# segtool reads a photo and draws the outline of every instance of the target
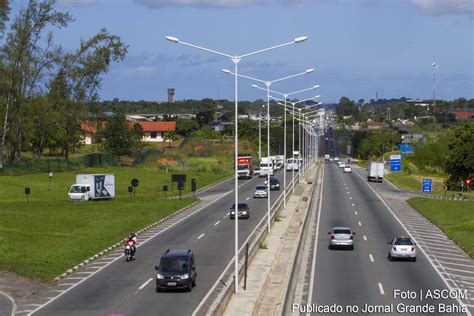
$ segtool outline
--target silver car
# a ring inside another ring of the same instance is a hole
[[[329,237],[329,249],[337,248],[339,247],[348,248],[352,250],[354,249],[354,237],[355,233],[348,227],[334,227],[329,233],[328,231]]]
[[[388,260],[393,261],[391,260],[398,259],[407,259],[412,261],[416,261],[417,252],[416,249],[416,244],[408,237],[401,236],[396,238],[392,239],[392,241],[388,243],[390,246],[388,253]]]
[[[257,185],[255,188],[253,196],[255,198],[266,198],[268,197],[268,193],[267,186],[263,185]]]

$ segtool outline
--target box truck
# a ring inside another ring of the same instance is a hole
[[[274,175],[274,164],[272,159],[268,157],[262,157],[260,161],[260,172],[259,176],[262,177],[264,177],[268,175],[268,174],[273,175]]]
[[[367,178],[369,182],[372,181],[378,182],[382,182],[383,181],[384,171],[384,163],[382,162],[372,161],[374,162],[369,162],[367,170],[368,172]]]
[[[113,174],[76,174],[76,183],[71,186],[68,193],[68,197],[69,201],[85,201],[103,199],[113,199],[115,196],[115,178]]]
[[[237,158],[238,178],[241,179],[250,179],[254,176],[253,175],[252,156],[248,155],[249,156],[240,156]]]

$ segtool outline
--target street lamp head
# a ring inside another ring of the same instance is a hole
[[[179,43],[179,39],[175,37],[169,36],[165,36],[165,39],[171,42],[175,43]]]
[[[252,84],[252,87],[257,88],[259,88],[259,86],[255,84]]]
[[[307,69],[305,72],[306,74],[309,73],[314,72],[315,69]]]
[[[222,69],[222,73],[223,72],[227,74],[232,74],[232,72],[230,70],[226,69]]]
[[[309,38],[305,36],[301,36],[303,37],[299,37],[294,39],[294,43],[300,43],[305,41]]]
[[[313,86],[313,89],[321,87],[319,86],[321,85],[317,85]]]

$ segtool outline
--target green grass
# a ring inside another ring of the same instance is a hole
[[[0,176],[0,254],[0,270],[10,271],[20,275],[44,281],[50,280],[98,252],[123,239],[132,231],[136,231],[158,220],[195,201],[195,197],[181,200],[164,199],[162,186],[167,184],[171,191],[171,173],[187,174],[186,192],[189,193],[191,178],[196,178],[198,189],[228,176],[230,172],[225,168],[212,170],[212,167],[205,170],[188,168],[166,173],[157,168],[149,167],[105,167],[79,170],[72,172],[54,172],[49,191],[47,173],[40,173],[18,176]],[[116,180],[116,199],[112,201],[93,201],[85,203],[67,202],[68,187],[75,182],[75,173],[114,173]],[[130,199],[127,189],[132,178],[138,178],[140,183],[136,191],[136,197]],[[32,188],[28,204],[24,195],[25,186]],[[176,184],[174,191],[167,193],[177,195]]]
[[[389,181],[398,186],[409,191],[418,193],[422,193],[422,178],[428,178],[432,179],[432,194],[435,195],[445,197],[444,184],[445,178],[439,175],[427,175],[407,174],[404,172],[393,172],[385,176]],[[458,191],[446,191],[446,197],[450,197],[462,193]],[[474,196],[471,191],[469,193],[464,192],[462,194],[470,199],[474,198]]]
[[[407,201],[408,203],[416,209],[428,219],[446,233],[447,236],[465,250],[471,258],[474,258],[474,200],[464,201],[434,200],[422,198],[414,198]]]

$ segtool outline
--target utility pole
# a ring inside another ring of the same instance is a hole
[[[438,67],[438,65],[433,61],[432,65],[433,69],[433,98],[432,107],[433,123],[436,123],[436,118],[434,112],[434,111],[436,104],[436,70]]]

